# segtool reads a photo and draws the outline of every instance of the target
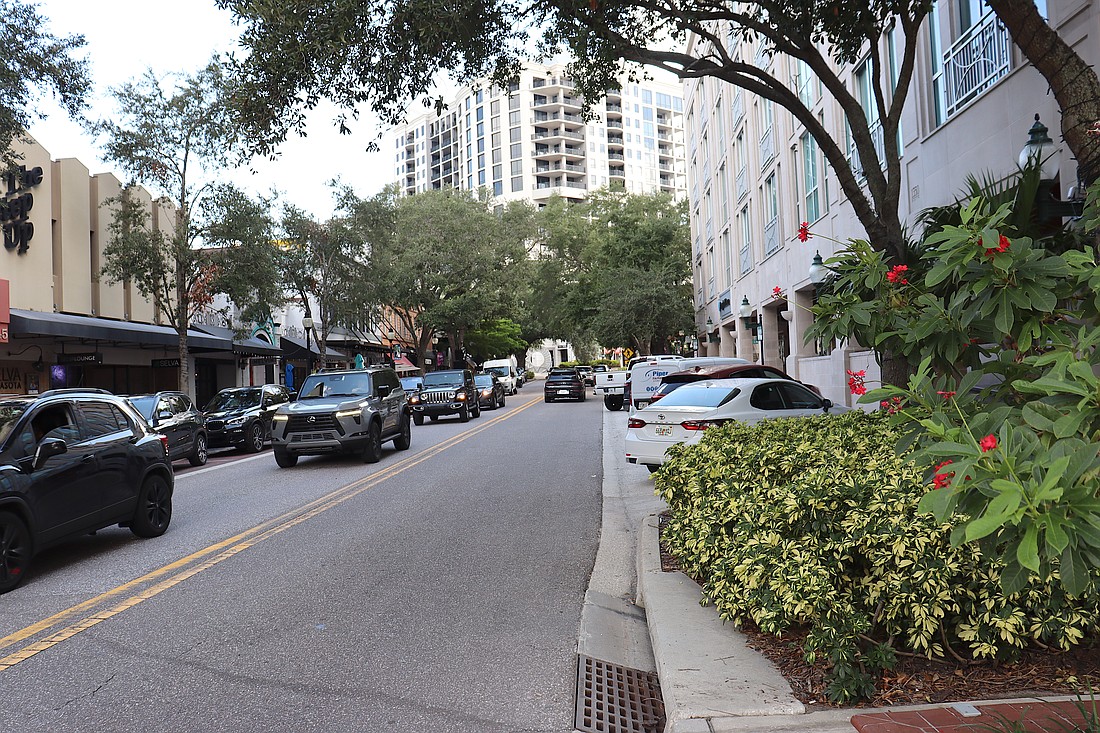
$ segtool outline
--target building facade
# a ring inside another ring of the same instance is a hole
[[[680,196],[685,190],[681,89],[678,84],[653,81],[634,83],[624,80],[622,89],[611,93],[592,108],[598,119],[586,121],[582,116],[582,100],[575,92],[564,65],[532,65],[524,70],[519,81],[505,90],[485,85],[462,91],[451,100],[441,116],[432,111],[410,119],[406,125],[396,130],[393,144],[395,180],[405,194],[447,187],[474,190],[487,187],[499,200],[527,200],[537,204],[555,193],[569,199],[582,200],[589,192],[618,182],[631,192],[665,191]]]
[[[845,370],[867,369],[869,383],[879,379],[873,354],[860,344],[805,343],[815,291],[807,272],[816,251],[827,260],[841,241],[866,235],[813,137],[786,110],[758,96],[711,78],[685,82],[685,109],[696,315],[702,354],[745,357],[784,369],[794,377],[819,386],[833,401],[852,405]],[[937,0],[919,35],[915,68],[898,140],[902,175],[900,217],[916,235],[915,217],[924,208],[951,204],[961,192],[967,175],[1005,177],[1013,173],[1036,113],[1055,139],[1054,160],[1060,164],[1059,190],[1066,199],[1077,172],[1067,148],[1059,143],[1060,113],[1044,79],[1024,58],[994,14],[977,0]],[[768,55],[746,42],[736,52],[787,82],[842,146],[847,141],[845,120],[835,99],[823,92],[821,83],[794,59]],[[1100,63],[1097,29],[1100,16],[1095,3],[1068,2],[1039,7],[1051,24],[1088,63]],[[840,75],[871,117],[874,108],[867,79],[869,61],[847,66]],[[890,34],[879,51],[890,74],[899,52],[896,35]],[[799,224],[805,220],[817,236],[804,243],[797,239]],[[742,319],[740,309],[745,300],[750,316]],[[786,297],[772,297],[777,286]]]

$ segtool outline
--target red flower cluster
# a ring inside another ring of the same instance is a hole
[[[937,394],[941,396],[945,401],[950,399],[956,396],[956,391],[938,391]]]
[[[979,446],[983,453],[991,451],[997,448],[998,444],[997,438],[994,435],[990,434],[981,439]]]
[[[783,289],[779,286],[774,286],[772,293],[773,297],[777,298],[783,296]]]
[[[853,371],[847,369],[847,373],[850,377],[848,384],[851,393],[857,395],[862,395],[866,394],[867,390],[865,386],[865,370]]]
[[[941,473],[941,469],[954,462],[951,460],[946,460],[935,467],[936,474],[933,477],[933,484],[935,489],[941,489],[949,485],[952,479],[955,475],[955,471]]]
[[[906,285],[909,281],[902,276],[909,268],[905,265],[896,265],[887,274],[888,281],[892,283]]]
[[[1010,242],[1004,235],[1000,235],[997,248],[985,249],[985,256],[991,259],[998,253],[1002,253],[1008,250],[1010,246]]]
[[[812,236],[808,228],[810,223],[806,222],[802,222],[799,227],[797,238],[802,242],[805,242]]]
[[[886,410],[889,415],[894,415],[900,412],[903,406],[903,401],[901,397],[896,396],[887,401],[885,400],[880,403],[880,407],[885,410]]]

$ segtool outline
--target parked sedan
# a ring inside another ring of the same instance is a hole
[[[703,381],[685,385],[660,400],[639,410],[629,419],[625,443],[626,458],[629,463],[645,465],[652,473],[664,463],[667,448],[678,443],[696,444],[706,430],[734,419],[751,424],[767,418],[798,417],[845,412],[849,410],[815,394],[802,384],[789,380],[761,378],[735,378]]]
[[[181,392],[166,391],[152,394],[129,396],[129,401],[157,432],[168,437],[169,459],[173,461],[187,459],[192,466],[203,466],[208,460],[208,439],[203,415],[195,406],[187,395]]]
[[[291,393],[281,385],[270,384],[261,386],[222,389],[206,404],[205,413],[208,442],[211,447],[233,446],[250,453],[259,452],[270,438],[272,417],[279,405],[289,402]]]
[[[576,368],[570,367],[564,368],[560,367],[551,369],[544,384],[544,401],[549,403],[559,399],[577,399],[583,402],[586,398],[586,389],[582,375]]]
[[[686,384],[711,379],[744,378],[773,378],[797,381],[782,371],[770,366],[755,364],[733,364],[683,370],[671,373],[661,378],[660,386],[651,398],[651,403],[660,400],[666,395]],[[805,386],[820,396],[820,391],[816,386],[806,384]]]
[[[506,390],[501,380],[493,373],[475,375],[474,380],[478,390],[480,408],[495,409],[505,406]]]

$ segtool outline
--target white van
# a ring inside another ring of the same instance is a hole
[[[716,366],[724,366],[751,363],[745,359],[730,357],[689,357],[685,358],[673,357],[658,357],[636,363],[631,369],[627,384],[627,392],[630,396],[630,411],[650,405],[652,395],[660,388],[662,378],[672,372]]]
[[[506,393],[510,395],[517,394],[519,385],[515,357],[503,359],[488,360],[483,363],[482,370],[486,372],[490,372],[496,375],[504,386]]]

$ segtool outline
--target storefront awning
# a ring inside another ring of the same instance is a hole
[[[320,352],[316,343],[310,338],[310,347],[307,352],[306,348],[303,342],[288,337],[284,335],[280,337],[281,345],[281,352],[285,358],[296,359],[301,359],[308,358],[309,354],[315,357],[320,357]],[[326,348],[325,360],[349,360],[348,355],[340,351],[330,348]]]
[[[11,335],[18,337],[30,337],[41,336],[59,338],[68,338],[124,344],[178,346],[178,334],[171,327],[60,313],[31,311],[12,308],[11,313]],[[188,346],[192,348],[219,350],[232,350],[232,341],[189,328],[187,335]]]
[[[353,328],[349,329],[341,327],[333,327],[328,334],[328,341],[340,343],[346,346],[365,345],[374,345],[381,346],[382,342],[376,335],[368,331]]]
[[[244,355],[254,355],[277,356],[283,352],[280,348],[264,340],[252,336],[246,337],[235,337],[234,329],[204,325],[199,325],[197,329],[224,340],[231,344],[233,353]]]
[[[395,369],[399,374],[414,371],[419,371],[419,368],[417,367],[409,360],[403,356],[394,360]]]

